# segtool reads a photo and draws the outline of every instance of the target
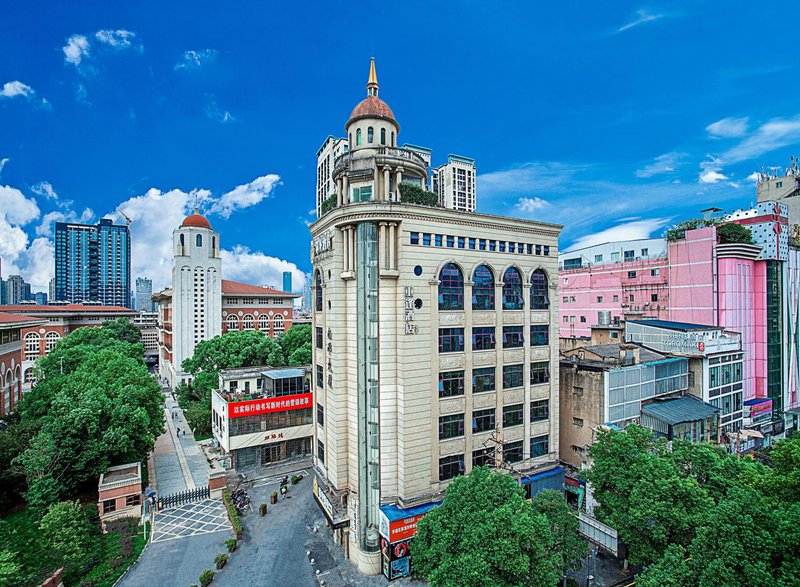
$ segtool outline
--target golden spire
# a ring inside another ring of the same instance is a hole
[[[375,64],[375,60],[373,56],[371,59],[369,76],[367,86],[367,90],[368,96],[377,96],[379,87],[376,71]]]

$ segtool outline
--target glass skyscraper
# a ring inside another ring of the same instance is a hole
[[[87,302],[126,307],[131,307],[131,240],[128,226],[114,225],[110,219],[101,219],[97,225],[88,225],[72,223],[56,223],[55,236],[55,290],[56,300],[74,303]]]

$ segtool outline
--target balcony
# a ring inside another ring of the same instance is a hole
[[[343,172],[374,170],[375,165],[381,166],[386,165],[393,166],[409,164],[424,176],[427,176],[427,165],[424,159],[418,154],[412,150],[384,146],[375,148],[374,155],[372,150],[368,151],[349,152],[339,156],[334,161],[333,175],[334,179]]]

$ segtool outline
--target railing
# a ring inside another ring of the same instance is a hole
[[[158,498],[158,510],[176,507],[184,504],[198,502],[210,498],[210,490],[208,486],[179,492]]]
[[[392,147],[381,147],[378,151],[378,156],[386,156],[408,160],[424,167],[427,167],[427,164],[421,156],[415,152],[407,149]],[[349,152],[341,155],[334,160],[334,174],[338,173],[341,167],[349,167],[351,162],[353,153]]]

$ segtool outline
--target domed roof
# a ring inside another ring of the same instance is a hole
[[[211,229],[210,224],[206,218],[197,212],[195,212],[185,218],[180,227],[194,227]]]
[[[368,96],[357,105],[352,112],[348,121],[347,125],[356,120],[364,118],[373,118],[389,120],[396,126],[398,126],[391,108],[382,100],[376,96]]]

